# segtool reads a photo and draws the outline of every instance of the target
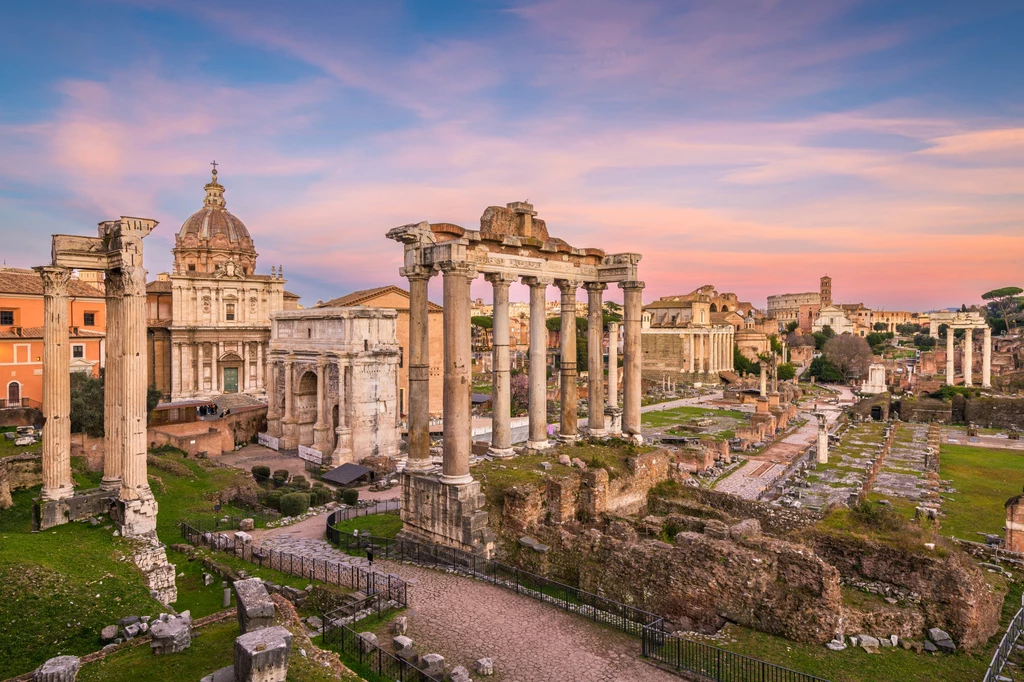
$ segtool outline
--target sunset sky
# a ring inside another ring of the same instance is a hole
[[[169,269],[174,232],[201,203],[212,160],[217,160],[229,208],[247,224],[257,244],[260,273],[278,264],[306,305],[365,287],[397,283],[402,247],[383,238],[389,227],[423,220],[452,222],[475,229],[485,206],[530,200],[553,234],[575,245],[641,253],[646,301],[710,283],[763,307],[768,294],[814,290],[820,274],[832,275],[835,299],[879,308],[920,310],[977,302],[982,291],[1024,281],[1024,4],[1018,2],[801,0],[665,2],[591,0],[388,2],[384,0],[304,2],[139,0],[133,1],[4,3],[0,24],[0,255],[10,266],[28,267],[48,262],[50,233],[94,234],[96,222],[120,215],[146,216],[162,222],[145,244],[150,277]],[[473,294],[489,297],[482,279]]]

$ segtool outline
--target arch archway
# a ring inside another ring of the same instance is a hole
[[[317,376],[314,371],[308,370],[301,375],[293,395],[294,417],[299,427],[299,444],[308,446],[313,444],[313,426],[316,420],[317,412],[316,400],[317,394]]]
[[[718,312],[716,304],[712,303],[710,306],[710,312],[714,313]]]
[[[8,407],[21,405],[21,384],[17,381],[10,381],[8,384],[6,394],[6,403]]]
[[[729,310],[728,306],[723,304],[720,311],[724,313],[729,312]]]

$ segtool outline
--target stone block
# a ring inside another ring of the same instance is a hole
[[[215,581],[214,576],[208,573],[203,573],[203,586],[209,586],[213,585]]]
[[[254,530],[254,519],[250,518],[246,518],[241,520],[240,521],[238,530],[247,532]]]
[[[393,637],[392,641],[393,647],[396,652],[399,652],[413,649],[413,640],[405,635],[400,635]]]
[[[101,640],[105,642],[109,642],[113,640],[117,637],[118,633],[118,625],[111,625],[103,628],[101,632]]]
[[[585,462],[578,458],[573,458],[571,461],[572,465],[582,470],[586,470],[587,466]]]
[[[723,540],[729,538],[729,527],[724,522],[711,519],[705,525],[704,534],[711,538]]]
[[[445,667],[445,658],[439,654],[426,654],[421,659],[421,666],[424,672],[429,676],[434,677],[439,679],[443,678]]]
[[[151,628],[152,639],[151,648],[155,655],[162,655],[181,652],[191,645],[191,635],[192,621],[190,613],[186,611],[177,617],[171,617],[164,621],[156,621]]]
[[[306,624],[312,629],[316,631],[320,631],[323,626],[323,622],[322,619],[316,616],[312,616],[306,619]]]
[[[756,519],[747,519],[736,524],[729,529],[730,536],[736,541],[746,538],[753,538],[761,536],[761,529],[760,522]]]
[[[235,541],[244,544],[252,544],[252,537],[250,534],[243,531],[239,531],[234,533]]]
[[[395,619],[392,624],[392,633],[395,635],[405,635],[407,631],[408,623],[406,616],[400,616]]]
[[[568,455],[563,454],[558,456],[558,460],[559,464],[566,466],[572,466],[572,461]]]
[[[246,579],[234,582],[237,605],[237,611],[240,631],[244,634],[254,630],[273,626],[274,612],[274,604],[261,580],[257,578]]]
[[[59,656],[48,660],[44,664],[34,671],[32,678],[33,682],[74,682],[80,667],[80,659],[75,656]]]
[[[361,651],[368,654],[378,648],[378,638],[374,633],[367,631],[359,633],[359,640],[358,644]]]
[[[263,628],[241,635],[235,640],[234,655],[234,670],[236,682],[285,682],[293,636],[286,628],[277,626]]]
[[[493,675],[494,671],[493,660],[485,657],[477,660],[474,665],[477,674],[483,676],[488,676]]]

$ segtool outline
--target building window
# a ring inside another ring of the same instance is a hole
[[[196,270],[196,265],[193,263],[189,263],[187,267],[188,271],[193,272]]]
[[[226,320],[231,321],[235,320],[235,304],[229,303],[226,306]]]
[[[84,344],[72,344],[72,358],[85,358],[85,348]]]
[[[14,310],[0,310],[0,325],[14,325]]]
[[[85,312],[84,314],[83,325],[86,326],[95,326],[95,312]]]

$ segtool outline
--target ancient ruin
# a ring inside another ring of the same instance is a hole
[[[962,370],[965,386],[973,386],[973,342],[974,330],[979,329],[983,330],[982,359],[982,388],[991,388],[991,365],[992,341],[991,330],[982,314],[975,312],[958,312],[954,313],[932,313],[930,323],[930,334],[932,338],[939,338],[939,327],[946,324],[946,365],[945,372],[947,385],[954,385],[955,373],[955,329],[965,329],[965,336],[963,344]]]
[[[470,281],[482,273],[494,287],[494,394],[492,455],[511,455],[508,335],[508,286],[518,278],[530,287],[529,449],[547,448],[545,291],[553,283],[561,291],[561,421],[558,439],[571,443],[580,437],[577,424],[576,293],[581,286],[588,290],[588,310],[600,320],[603,293],[609,283],[617,282],[624,292],[624,355],[622,431],[626,437],[641,441],[640,407],[641,395],[640,335],[643,282],[638,280],[639,253],[607,255],[600,249],[574,247],[548,235],[547,227],[528,202],[513,202],[504,207],[489,206],[481,218],[479,230],[470,230],[453,224],[420,222],[391,229],[386,236],[405,245],[405,258],[400,273],[410,282],[410,335],[409,460],[403,480],[403,532],[489,555],[492,541],[479,484],[470,473],[470,400],[471,382]],[[429,455],[429,380],[427,283],[438,270],[444,274],[444,449],[440,476],[435,471]],[[600,353],[590,356],[589,430],[593,434],[605,434],[604,377]],[[589,348],[602,348],[602,325],[589,325]]]
[[[398,451],[398,369],[400,354],[396,333],[396,311],[387,309],[363,307],[317,308],[307,310],[282,311],[271,314],[273,328],[268,359],[268,425],[266,443],[276,449],[299,450],[300,457],[319,465],[328,466],[360,461],[369,456],[395,456]]]

